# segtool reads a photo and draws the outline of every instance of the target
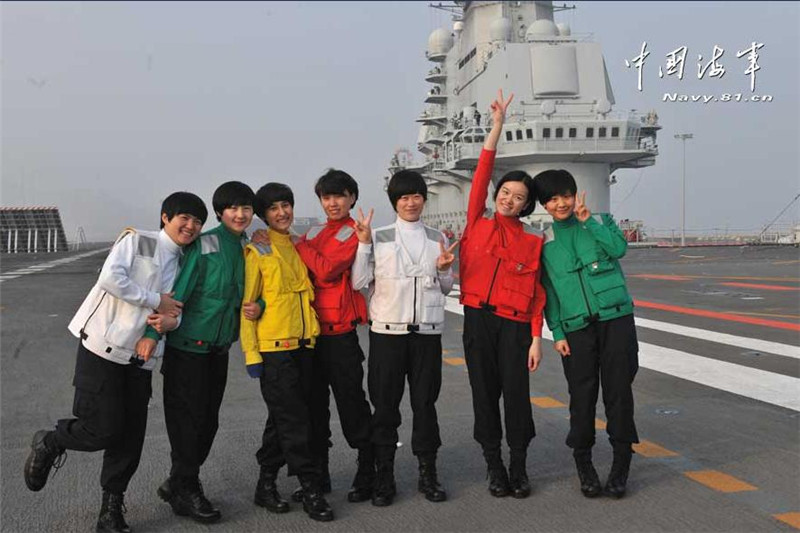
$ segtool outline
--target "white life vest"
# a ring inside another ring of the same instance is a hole
[[[413,332],[424,334],[441,334],[444,322],[445,294],[452,287],[450,282],[443,289],[437,267],[437,260],[440,254],[440,243],[446,241],[442,233],[424,225],[426,239],[422,254],[418,262],[414,261],[398,236],[396,224],[375,229],[373,242],[374,280],[370,287],[369,311],[371,330],[377,333],[402,334]]]
[[[81,340],[85,348],[99,356],[119,364],[131,364],[131,358],[135,356],[135,345],[145,332],[147,316],[155,311],[151,308],[134,305],[117,298],[101,288],[99,279],[85,299],[68,326],[69,331]],[[133,246],[136,251],[133,263],[130,267],[129,276],[131,280],[146,290],[160,292],[161,284],[161,270],[158,261],[159,232],[135,230],[127,227],[118,238],[115,245],[128,234],[133,241]],[[148,362],[142,365],[143,369],[152,370],[156,364],[156,358],[160,358],[164,351],[164,341],[162,337]]]

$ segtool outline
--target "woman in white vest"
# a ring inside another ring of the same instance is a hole
[[[441,444],[435,403],[440,390],[442,357],[441,336],[444,320],[445,295],[450,292],[453,282],[451,266],[455,258],[445,236],[439,231],[424,225],[420,219],[427,196],[427,189],[423,176],[404,169],[393,176],[388,185],[388,196],[398,216],[393,224],[372,230],[370,224],[373,212],[364,217],[360,209],[356,224],[359,246],[352,272],[353,289],[369,288],[370,338],[368,368],[368,390],[374,408],[372,441],[375,446],[377,476],[372,503],[376,506],[390,506],[396,492],[393,467],[401,415],[399,409],[407,378],[410,385],[410,400],[413,413],[412,451],[419,461],[419,489],[429,501],[440,502],[446,500],[446,493],[438,482],[436,470],[436,453]]]

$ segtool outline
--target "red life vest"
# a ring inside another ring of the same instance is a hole
[[[312,227],[297,243],[296,248],[307,268],[315,287],[315,299],[312,305],[316,311],[320,322],[322,335],[337,335],[354,330],[359,323],[366,323],[367,311],[365,299],[361,293],[352,289],[351,282],[351,270],[358,246],[358,240],[354,229],[355,223],[351,217],[338,221],[328,221],[326,224]]]
[[[491,218],[483,216],[493,167],[495,151],[483,150],[473,179],[467,214],[467,222],[461,242],[459,259],[461,303],[466,306],[485,309],[499,316],[518,322],[530,322],[532,335],[541,337],[542,317],[546,296],[540,280],[540,259],[543,243],[542,233],[516,219],[496,214]]]

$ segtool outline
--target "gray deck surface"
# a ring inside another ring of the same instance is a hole
[[[399,495],[390,508],[347,503],[346,496],[355,468],[355,452],[346,447],[334,410],[332,424],[334,447],[331,451],[332,503],[337,519],[327,525],[310,521],[297,503],[287,515],[273,515],[251,503],[258,470],[254,456],[267,413],[256,382],[247,376],[238,346],[232,349],[227,391],[221,413],[221,425],[212,453],[201,474],[206,493],[223,511],[223,522],[205,527],[175,515],[154,493],[169,469],[169,444],[164,424],[160,373],[153,376],[154,392],[143,461],[126,494],[127,520],[136,531],[791,531],[795,529],[772,515],[800,511],[800,413],[641,367],[634,383],[639,436],[676,454],[668,457],[634,456],[628,496],[619,501],[602,498],[587,501],[580,493],[569,449],[563,444],[569,424],[567,407],[534,408],[537,435],[530,448],[529,469],[535,492],[527,500],[493,499],[486,490],[485,469],[478,445],[472,440],[472,407],[465,365],[444,363],[442,391],[437,405],[443,445],[439,453],[440,479],[448,492],[448,502],[428,503],[416,490],[416,464],[409,447],[411,419],[407,398],[403,403],[403,419],[396,465]],[[1,371],[1,531],[93,531],[100,502],[99,474],[102,454],[70,452],[67,462],[40,493],[32,493],[23,485],[22,468],[33,432],[70,415],[73,391],[71,383],[77,341],[65,330],[70,317],[95,280],[105,253],[2,281],[0,361]],[[793,324],[800,322],[800,254],[796,248],[631,249],[623,263],[634,299],[778,321]],[[800,379],[800,359],[766,353],[639,327],[640,341]],[[800,334],[793,330],[638,307],[638,317],[800,347]],[[567,404],[568,396],[559,358],[547,341],[542,369],[531,377],[532,397],[548,397]],[[752,485],[755,490],[727,493],[714,490],[687,477],[685,471],[716,470]],[[460,315],[448,313],[444,338],[445,358],[463,358]],[[75,253],[52,255],[0,257],[0,276]],[[604,431],[599,431],[594,460],[603,479],[610,465],[611,455]],[[720,285],[729,282],[782,286],[793,290],[771,290]],[[685,281],[639,278],[639,274],[697,276]],[[297,482],[282,475],[278,485],[286,497]],[[367,336],[361,330],[362,344],[366,352]],[[597,418],[604,419],[601,401]]]

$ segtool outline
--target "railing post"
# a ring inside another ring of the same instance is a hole
[[[37,227],[34,231],[34,253],[38,253],[38,229]]]
[[[15,229],[14,248],[14,253],[18,253],[18,246],[19,230],[17,229]]]

